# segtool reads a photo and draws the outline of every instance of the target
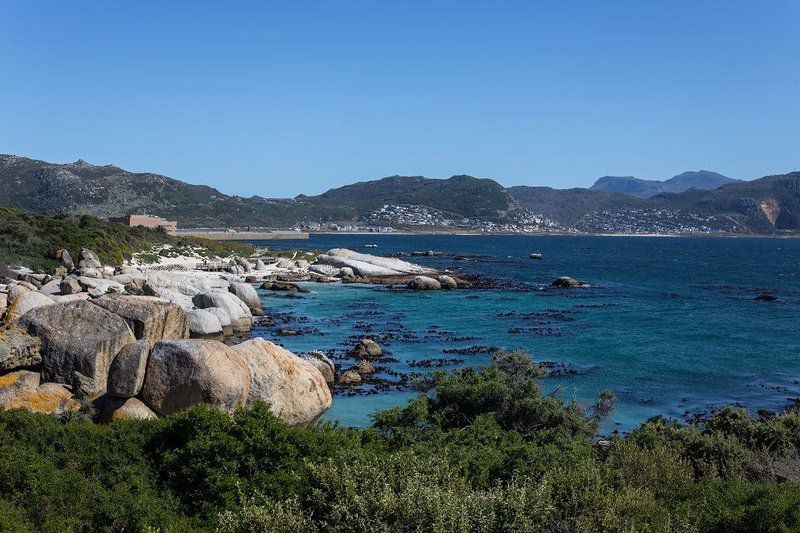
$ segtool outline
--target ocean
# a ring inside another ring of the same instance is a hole
[[[267,314],[273,316],[273,325],[258,325],[253,332],[300,354],[316,348],[331,354],[338,365],[349,366],[353,361],[344,355],[358,338],[366,336],[378,339],[391,360],[379,375],[383,382],[335,395],[333,407],[324,416],[345,426],[366,426],[376,410],[403,404],[417,392],[407,386],[409,374],[487,364],[491,348],[524,349],[553,372],[542,385],[568,401],[591,403],[603,389],[611,389],[619,401],[603,432],[630,431],[650,417],[660,415],[682,421],[728,404],[742,405],[754,413],[759,409],[782,410],[800,396],[800,239],[655,237],[376,235],[314,234],[309,240],[266,243],[276,248],[326,249],[341,247],[381,255],[433,250],[442,256],[405,258],[429,266],[492,280],[490,288],[432,292],[391,291],[381,286],[307,283],[310,293],[291,298],[282,293],[260,291]],[[551,280],[566,275],[588,282],[592,288],[550,289]],[[281,327],[297,330],[298,336],[279,336]],[[767,293],[779,298],[775,301],[757,301],[756,296]],[[528,258],[534,252],[543,254],[542,261]],[[376,250],[363,247],[375,243]]]

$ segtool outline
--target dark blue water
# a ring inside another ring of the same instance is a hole
[[[463,236],[314,235],[307,241],[275,242],[276,247],[318,249],[341,247],[381,254],[429,249],[450,254],[473,254],[487,257],[456,261],[452,255],[413,259],[422,264],[483,276],[516,285],[499,289],[422,293],[386,291],[383,287],[309,284],[313,292],[294,299],[264,293],[264,305],[304,335],[278,338],[274,328],[259,328],[256,333],[277,341],[299,354],[313,348],[332,352],[346,367],[350,362],[342,356],[356,336],[384,336],[384,347],[396,361],[389,369],[400,374],[430,371],[413,365],[420,360],[445,359],[443,369],[488,362],[488,353],[472,355],[447,354],[443,350],[473,346],[524,348],[538,361],[557,363],[557,375],[545,381],[549,389],[559,388],[562,397],[589,403],[606,387],[620,399],[615,414],[605,429],[629,430],[653,415],[661,414],[678,419],[729,404],[774,410],[785,408],[800,391],[800,239]],[[407,401],[412,391],[393,390],[366,396],[337,396],[327,417],[348,425],[366,425],[373,411]],[[544,288],[553,279],[566,274],[590,283],[594,288],[563,290]],[[780,298],[776,302],[759,302],[754,298],[765,291]],[[545,254],[542,262],[529,259],[531,251]],[[366,243],[378,243],[377,250],[363,249]]]

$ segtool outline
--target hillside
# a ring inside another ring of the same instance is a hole
[[[575,224],[586,214],[593,211],[607,209],[635,207],[641,205],[643,201],[636,197],[624,194],[590,190],[581,188],[565,189],[555,189],[548,187],[514,186],[507,189],[509,193],[519,205],[535,213],[540,213],[546,217],[569,227]]]
[[[76,258],[81,248],[88,248],[97,253],[102,262],[119,264],[135,252],[148,250],[157,245],[166,244],[182,247],[201,247],[213,255],[226,256],[234,252],[250,254],[252,250],[249,246],[234,242],[220,243],[192,237],[172,237],[160,230],[141,227],[132,228],[86,215],[80,217],[68,215],[32,215],[19,209],[0,206],[0,266],[8,264],[20,264],[37,269],[51,270],[57,266],[56,253],[59,249],[66,249]]]
[[[277,227],[294,225],[304,221],[355,221],[385,204],[411,204],[427,206],[460,217],[472,217],[499,220],[513,204],[501,186],[492,180],[458,176],[445,180],[396,176],[374,181],[358,183],[329,191],[319,196],[299,196],[294,199],[273,199],[254,196],[247,198],[227,195],[211,187],[190,184],[158,174],[129,172],[111,165],[99,166],[80,160],[74,163],[56,164],[10,155],[0,155],[0,205],[11,205],[34,213],[59,212],[86,214],[103,217],[117,217],[136,212],[143,212],[177,220],[182,227],[257,226]]]
[[[642,198],[648,198],[664,192],[680,193],[693,188],[704,190],[712,190],[724,185],[734,183],[738,181],[715,172],[702,170],[685,172],[664,181],[642,179],[629,176],[620,177],[616,176],[605,176],[598,179],[590,188],[591,190],[632,195]]]
[[[133,173],[111,165],[99,166],[80,161],[61,165],[8,155],[0,156],[0,205],[16,206],[32,213],[56,212],[111,217],[143,212],[178,220],[180,227],[288,227],[306,223],[380,225],[422,229],[465,228],[504,232],[568,230],[595,233],[670,233],[693,234],[722,233],[765,234],[800,231],[800,202],[797,173],[766,177],[752,181],[737,181],[709,171],[685,172],[662,182],[624,178],[604,177],[590,189],[558,189],[524,186],[505,188],[493,180],[460,175],[441,180],[417,176],[394,176],[335,188],[316,196],[301,195],[291,199],[230,196],[208,186],[190,184],[153,173]],[[602,188],[621,188],[610,192]]]
[[[434,179],[417,176],[410,177],[394,176],[372,181],[361,182],[330,190],[318,196],[298,196],[295,201],[321,206],[341,207],[346,206],[352,209],[355,216],[362,216],[387,204],[395,204],[420,205],[463,217],[496,219],[513,207],[506,191],[501,185],[491,179],[480,179],[464,175],[443,179]]]

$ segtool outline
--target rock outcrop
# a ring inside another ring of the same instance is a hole
[[[77,410],[80,406],[70,390],[66,387],[57,383],[42,383],[39,387],[22,393],[17,396],[5,405],[5,409],[11,409],[20,408],[29,410],[34,412],[54,414],[67,410]]]
[[[7,313],[7,322],[12,323],[33,309],[45,306],[53,305],[55,303],[51,298],[36,291],[27,290],[16,293],[9,293],[15,297],[9,299],[9,303]]]
[[[201,403],[230,412],[246,403],[250,387],[250,378],[248,367],[239,352],[218,341],[201,339],[159,341],[154,347],[148,360],[144,383],[141,392],[141,399],[156,413],[163,416],[175,413]]]
[[[73,380],[73,372],[77,371],[94,382],[94,391],[99,392],[105,391],[109,368],[113,359],[121,349],[136,340],[127,323],[121,317],[95,304],[83,300],[40,307],[27,312],[19,321],[19,327],[41,340],[42,370],[43,381],[71,384]]]
[[[27,393],[38,388],[40,384],[40,373],[24,370],[18,370],[4,375],[0,375],[0,405],[6,406],[11,402],[24,393]]]
[[[362,338],[358,342],[351,352],[351,354],[357,359],[369,360],[370,359],[382,356],[383,352],[378,343],[371,339],[367,338]]]
[[[108,295],[91,301],[92,303],[123,318],[128,324],[137,339],[144,339],[152,346],[160,340],[165,339],[175,340],[188,338],[188,325],[185,311],[177,305],[153,297],[126,295]]]
[[[231,326],[235,332],[242,332],[249,331],[252,326],[252,315],[249,308],[237,297],[231,293],[223,292],[206,292],[195,295],[192,300],[195,306],[201,309],[215,307],[223,309],[228,315],[231,321]]]
[[[121,349],[112,362],[109,370],[107,384],[107,392],[115,397],[127,398],[135,396],[139,393],[143,385],[150,346],[149,342],[144,339],[140,339]]]
[[[442,288],[441,283],[437,280],[433,278],[425,276],[415,276],[408,284],[409,288],[415,291],[422,291],[439,290]]]
[[[567,276],[562,276],[553,281],[551,285],[555,287],[566,288],[586,287],[589,285],[584,282],[575,279]]]
[[[331,406],[333,398],[322,374],[315,366],[306,360],[262,338],[256,338],[234,346],[233,350],[239,353],[249,368],[250,380],[250,389],[247,401],[249,405],[258,400],[270,403],[273,413],[292,425],[304,425],[312,422]]]
[[[223,336],[223,329],[219,319],[215,314],[203,309],[194,309],[187,312],[187,318],[190,335],[191,338],[210,338],[220,340]]]
[[[0,371],[10,370],[22,367],[32,366],[41,363],[42,359],[40,352],[41,342],[38,338],[29,335],[23,330],[15,326],[8,325],[0,329]]]
[[[235,295],[244,302],[251,312],[253,316],[263,316],[264,313],[260,299],[254,287],[247,283],[235,282],[231,282],[229,286],[229,291]]]

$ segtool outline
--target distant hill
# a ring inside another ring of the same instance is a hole
[[[724,185],[739,181],[711,171],[701,170],[685,172],[664,181],[642,179],[629,176],[620,177],[616,176],[605,176],[598,179],[590,188],[591,190],[626,194],[645,198],[649,198],[663,192],[680,193],[692,188],[704,190],[712,190]]]
[[[141,212],[178,220],[180,227],[287,227],[306,222],[445,227],[478,227],[487,231],[573,230],[598,233],[771,233],[800,231],[800,172],[771,176],[752,181],[737,181],[709,171],[685,172],[662,182],[625,177],[604,177],[589,189],[578,188],[562,190],[545,187],[520,186],[505,188],[493,180],[460,175],[441,180],[417,176],[394,176],[335,188],[316,196],[301,195],[291,199],[231,196],[207,186],[195,185],[153,173],[133,173],[112,165],[98,166],[79,160],[74,163],[56,164],[10,155],[0,155],[0,205],[16,206],[32,213],[55,212],[111,217]]]
[[[555,189],[548,187],[516,186],[507,189],[508,193],[523,207],[535,213],[540,213],[546,217],[568,227],[575,225],[586,213],[598,210],[621,208],[631,208],[639,206],[643,203],[642,199],[637,197],[619,193],[599,191],[581,188],[565,189]]]
[[[57,164],[11,155],[0,155],[0,205],[16,206],[34,213],[55,212],[87,214],[103,217],[116,217],[139,211],[178,220],[180,227],[240,226],[289,226],[304,221],[355,221],[385,204],[408,204],[423,205],[460,217],[500,220],[516,206],[501,185],[491,180],[457,175],[447,180],[395,176],[333,189],[319,196],[299,196],[293,199],[230,196],[208,186],[194,185],[154,173],[133,173],[112,165],[97,166],[80,160],[73,163]]]
[[[394,176],[372,181],[360,182],[330,190],[318,196],[297,196],[296,201],[313,205],[335,207],[347,206],[352,208],[354,216],[361,216],[386,204],[401,204],[425,206],[463,217],[487,219],[498,219],[514,207],[506,190],[498,183],[490,179],[482,179],[461,175],[445,179],[434,179],[417,176],[410,177]]]

